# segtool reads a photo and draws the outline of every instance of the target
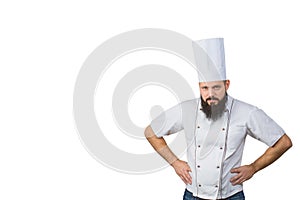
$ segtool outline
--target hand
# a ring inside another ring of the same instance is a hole
[[[189,173],[190,171],[191,173],[191,170],[188,164],[187,163],[187,162],[179,160],[177,160],[172,163],[172,166],[177,174],[182,180],[185,184],[192,184],[192,178]]]
[[[230,179],[230,181],[232,184],[233,185],[241,184],[246,181],[250,179],[255,173],[255,168],[251,165],[246,165],[244,166],[243,166],[231,169],[231,173],[237,173],[237,175],[236,175]]]

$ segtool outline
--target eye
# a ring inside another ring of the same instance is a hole
[[[217,86],[213,86],[214,91],[215,90],[218,90],[222,87],[218,85]]]

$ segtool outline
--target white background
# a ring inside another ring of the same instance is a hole
[[[171,167],[155,173],[140,175],[132,175],[120,173],[103,166],[88,153],[80,141],[73,118],[72,107],[74,85],[81,66],[87,57],[95,48],[108,39],[118,34],[138,28],[161,28],[175,31],[195,40],[210,37],[225,37],[227,73],[232,82],[229,93],[233,96],[262,108],[284,128],[293,141],[294,147],[274,164],[257,174],[245,184],[245,193],[248,200],[269,199],[297,199],[299,173],[297,163],[299,163],[299,123],[298,116],[299,110],[299,81],[297,80],[300,63],[299,59],[300,33],[298,27],[300,15],[296,1],[213,1],[176,1],[172,0],[132,1],[55,1],[17,1],[11,0],[0,3],[0,129],[0,199],[146,199],[182,199],[184,186]],[[263,153],[267,146],[248,138],[245,150],[243,163],[250,163]]]

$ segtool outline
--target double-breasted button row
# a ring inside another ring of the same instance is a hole
[[[227,129],[223,128],[222,127],[222,131],[225,131]],[[197,125],[198,130],[200,127],[200,125]]]
[[[198,148],[201,148],[201,145],[197,145]],[[223,150],[223,147],[218,148],[221,150]]]
[[[202,187],[202,185],[200,184],[198,184],[198,187]],[[214,186],[217,188],[220,186],[216,185]]]
[[[198,165],[197,164],[197,168],[200,168],[202,166]],[[220,166],[215,167],[218,169],[220,169]]]

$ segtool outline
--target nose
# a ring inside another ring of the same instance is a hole
[[[213,89],[211,88],[208,89],[208,94],[210,97],[215,96],[215,93]]]

